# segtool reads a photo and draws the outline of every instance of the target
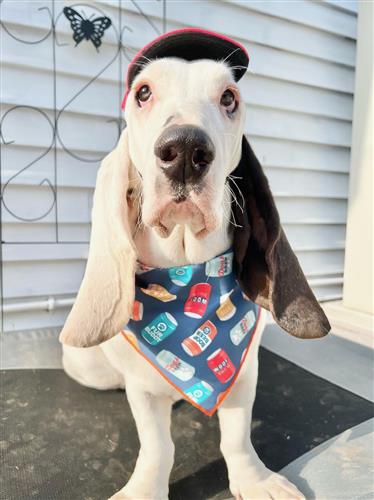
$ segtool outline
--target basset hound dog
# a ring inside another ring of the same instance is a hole
[[[237,499],[303,499],[303,494],[284,477],[267,469],[254,449],[250,438],[252,406],[255,398],[258,366],[257,353],[268,310],[280,327],[292,335],[304,339],[320,338],[329,332],[330,325],[310,288],[281,226],[277,209],[265,175],[245,135],[246,104],[237,84],[248,68],[249,57],[243,45],[220,34],[191,28],[168,32],[144,47],[129,65],[123,106],[126,124],[116,148],[106,156],[98,172],[92,212],[92,230],[86,270],[77,298],[60,336],[64,346],[63,363],[66,373],[81,384],[99,389],[124,388],[136,423],[140,441],[140,452],[131,479],[112,499],[166,499],[174,452],[170,431],[172,404],[182,397],[208,415],[218,412],[221,435],[220,447],[228,468],[230,490]]]

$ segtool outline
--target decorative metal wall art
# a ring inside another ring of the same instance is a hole
[[[93,18],[93,13],[88,19],[85,15],[84,11],[82,11],[82,15],[71,7],[65,7],[62,12],[70,22],[70,25],[73,31],[73,38],[76,43],[76,47],[83,39],[91,40],[97,51],[100,46],[102,38],[106,29],[110,27],[112,23],[111,19],[107,17],[101,16]]]

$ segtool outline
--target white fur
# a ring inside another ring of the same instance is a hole
[[[120,283],[126,283],[133,265],[133,251],[142,262],[151,266],[162,267],[203,262],[226,250],[230,245],[232,233],[229,221],[231,197],[225,186],[225,179],[238,163],[245,116],[245,106],[241,102],[235,118],[228,118],[218,104],[220,96],[227,87],[237,88],[226,64],[209,61],[198,61],[190,63],[174,59],[162,59],[150,63],[136,78],[126,104],[127,129],[120,142],[122,153],[116,152],[117,183],[121,180],[118,173],[127,161],[128,179],[120,181],[134,189],[126,210],[121,206],[122,215],[128,217],[122,224],[131,226],[132,236],[128,242],[124,235],[121,244],[112,242],[126,233],[121,225],[112,220],[112,227],[101,228],[96,234],[95,247],[89,250],[97,257],[86,273],[86,281],[95,282],[95,264],[102,267],[101,279],[106,282],[114,277]],[[64,346],[63,364],[66,372],[81,384],[99,389],[124,387],[137,425],[141,447],[135,469],[128,483],[112,499],[167,499],[169,475],[173,464],[174,447],[170,433],[171,404],[180,398],[180,394],[153,369],[120,334],[97,346],[84,348]],[[240,375],[233,388],[218,410],[221,433],[221,449],[227,464],[231,491],[236,498],[251,499],[303,499],[303,495],[283,477],[268,470],[259,459],[250,441],[251,414],[257,385],[257,352],[267,315],[262,311],[259,327]],[[216,149],[216,157],[207,175],[204,190],[200,194],[192,195],[187,209],[174,205],[168,185],[155,165],[153,147],[168,118],[170,124],[192,124],[202,127],[212,139]],[[86,328],[84,322],[93,322],[89,317],[92,307],[83,313],[90,299],[88,295],[77,304],[67,329],[63,333],[63,341],[75,345],[93,345],[88,336],[107,339],[94,325]],[[104,256],[100,234],[104,235],[115,247],[113,261],[130,256],[125,278],[115,277],[115,272],[97,259]],[[143,109],[139,108],[134,99],[135,90],[144,82],[150,84],[153,92],[152,102]],[[133,293],[132,289],[125,295],[115,295],[118,307],[132,301]],[[105,205],[98,194],[96,206],[96,217],[105,217]],[[139,207],[143,210],[141,223],[136,223]],[[107,314],[111,307],[105,303],[103,315]],[[91,286],[82,293],[96,293]],[[85,333],[78,332],[77,324]]]

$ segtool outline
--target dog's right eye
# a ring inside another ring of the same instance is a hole
[[[152,94],[150,87],[147,85],[142,85],[136,94],[136,99],[140,107],[141,106],[145,104],[150,98]]]
[[[233,91],[230,89],[226,89],[222,95],[220,101],[221,106],[223,106],[229,116],[232,116],[233,114],[236,110],[238,106],[238,102]]]

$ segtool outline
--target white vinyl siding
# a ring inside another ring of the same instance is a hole
[[[121,25],[124,50],[118,54],[119,1],[94,2],[79,4],[67,1],[6,1],[1,4],[2,21],[9,33],[1,29],[2,82],[1,87],[3,141],[1,171],[3,184],[31,162],[36,161],[14,178],[5,189],[2,216],[3,297],[5,309],[4,324],[5,331],[61,326],[82,279],[88,247],[91,202],[99,159],[112,149],[117,139],[124,77],[128,62],[141,47],[163,31],[163,1],[122,1]],[[356,2],[336,1],[170,1],[166,0],[166,30],[190,26],[218,31],[245,44],[251,57],[250,70],[242,79],[241,86],[247,108],[246,133],[268,176],[287,235],[319,300],[341,298],[350,153],[355,61],[357,10]],[[98,53],[90,41],[83,41],[75,48],[70,25],[61,13],[66,4],[91,15],[90,7],[96,7],[110,17],[114,26],[105,31]],[[50,18],[45,6],[53,13],[56,20],[56,44],[49,32]],[[52,191],[46,179],[57,185],[57,214]],[[58,132],[55,148],[52,124],[58,117]],[[24,44],[14,39],[10,33],[32,43],[46,37],[41,43]],[[34,304],[34,310],[23,305],[30,301]],[[19,219],[40,218],[32,223]],[[39,308],[45,302],[45,310]]]

